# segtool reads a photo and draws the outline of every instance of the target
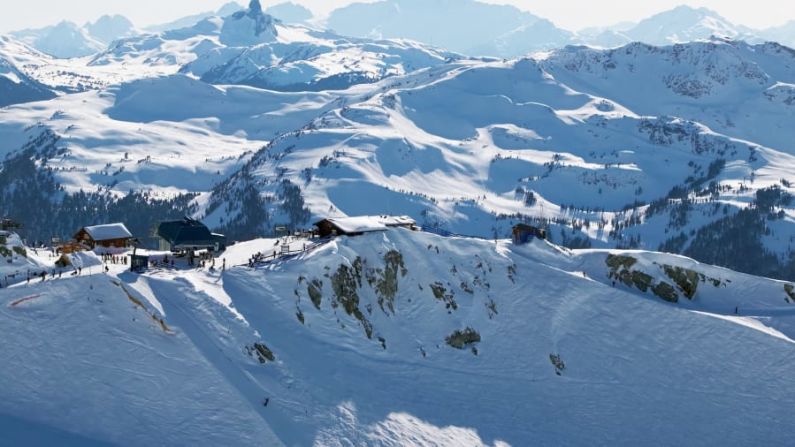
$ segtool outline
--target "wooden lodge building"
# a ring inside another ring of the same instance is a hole
[[[320,237],[345,236],[356,236],[374,232],[385,231],[389,228],[394,228],[398,227],[414,230],[418,229],[416,222],[411,218],[407,216],[367,216],[332,218],[326,218],[314,224],[317,229]]]
[[[133,236],[123,223],[114,223],[110,224],[84,227],[73,237],[77,242],[93,249],[100,247],[105,248],[125,248],[130,246]]]

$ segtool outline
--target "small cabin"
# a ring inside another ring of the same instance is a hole
[[[91,226],[82,228],[74,237],[76,241],[87,246],[92,249],[100,247],[105,248],[125,248],[129,246],[133,238],[130,232],[123,223],[115,223],[111,224]]]
[[[389,228],[399,227],[416,230],[417,226],[415,221],[409,217],[405,216],[359,216],[357,217],[327,218],[314,224],[318,229],[318,233],[320,237],[342,236],[357,236],[374,232],[385,231]]]
[[[513,243],[519,245],[528,243],[535,239],[546,240],[547,237],[546,230],[525,224],[518,224],[513,227],[512,236],[513,234]]]
[[[221,234],[212,233],[206,225],[197,220],[186,217],[181,220],[163,222],[158,226],[157,235],[159,239],[159,248],[164,251],[178,252],[202,250],[221,251],[225,249],[227,244],[227,237]]]

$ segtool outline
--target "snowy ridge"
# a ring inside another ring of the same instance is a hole
[[[723,125],[722,132],[701,123],[695,109],[711,99],[693,98],[693,120],[651,114],[666,107],[663,94],[644,96],[628,104],[609,99],[614,94],[631,101],[631,95],[607,89],[612,84],[632,92],[635,80],[611,84],[610,54],[582,49],[570,49],[578,64],[565,62],[566,52],[541,60],[481,63],[459,63],[379,83],[371,94],[325,114],[301,130],[284,135],[261,150],[241,171],[214,191],[207,217],[213,222],[232,211],[241,192],[253,186],[267,197],[278,197],[285,181],[300,186],[308,209],[315,217],[385,212],[410,215],[426,226],[440,226],[455,233],[485,236],[506,236],[511,224],[530,218],[551,226],[554,240],[567,243],[582,237],[599,247],[630,244],[655,250],[674,234],[699,228],[723,217],[716,211],[745,209],[759,190],[786,183],[792,175],[782,168],[792,162],[792,153],[784,123],[793,112],[765,96],[773,77],[747,61],[736,64],[750,71],[732,74],[714,85],[734,91],[736,83],[749,88],[748,100],[770,109],[776,133],[759,127]],[[641,47],[648,58],[632,65],[657,67],[666,58],[689,52],[715,57],[725,44],[693,44],[681,47]],[[668,217],[668,199],[677,204],[672,192],[693,201],[692,217],[682,224]],[[787,212],[768,246],[785,256],[792,229]],[[656,75],[673,106],[678,95],[664,84],[665,71]],[[713,193],[696,192],[713,182],[724,186]],[[279,209],[270,209],[274,222],[284,222]],[[597,84],[583,67],[595,67]],[[719,72],[697,66],[689,73]],[[597,63],[587,63],[582,53],[595,55]],[[616,55],[633,54],[636,46],[629,46]],[[776,57],[789,58],[787,53],[772,52]],[[737,99],[727,92],[720,100]],[[728,119],[751,119],[738,114]],[[751,142],[758,137],[766,146]]]
[[[44,56],[27,49],[4,36],[0,36],[0,107],[21,103],[50,99],[55,97],[55,93],[27,75],[17,64],[28,62],[28,57],[36,58]]]
[[[58,59],[42,54],[37,57],[25,57],[26,63],[21,68],[30,76],[50,87],[71,92],[106,88],[112,85],[143,79],[182,73],[216,84],[241,84],[287,91],[343,89],[359,83],[370,83],[386,77],[403,74],[426,67],[439,65],[461,56],[412,42],[346,38],[330,32],[320,31],[304,26],[283,24],[256,6],[224,17],[210,16],[186,27],[141,35],[121,36],[107,47],[80,58]],[[19,55],[29,53],[22,43],[9,38],[0,41],[0,54]]]
[[[664,115],[681,117],[704,123],[716,131],[771,147],[790,152],[792,136],[784,123],[792,119],[793,108],[773,100],[767,92],[778,85],[795,82],[795,51],[774,43],[754,45],[739,41],[715,39],[711,41],[660,47],[641,44],[633,44],[614,50],[596,50],[580,47],[571,47],[553,52],[541,62],[542,66],[557,79],[577,90],[610,98],[640,114],[659,116]],[[748,116],[743,110],[755,110],[754,116]],[[722,107],[729,104],[734,107]]]
[[[11,432],[21,444],[54,431],[59,439],[101,442],[119,441],[254,445],[434,444],[439,445],[580,445],[624,441],[663,445],[707,437],[718,442],[782,442],[793,435],[787,423],[768,429],[793,402],[790,356],[795,329],[788,285],[701,265],[685,258],[641,252],[566,251],[541,241],[517,248],[509,243],[434,236],[400,229],[354,238],[340,238],[306,254],[255,268],[230,267],[224,273],[207,271],[156,271],[140,276],[118,273],[58,281],[13,289],[0,296],[1,333],[26,373],[6,362],[0,366],[0,378],[17,385],[0,390],[0,426],[22,423],[40,430]],[[611,256],[636,259],[630,269],[650,272],[654,283],[666,281],[683,299],[675,305],[631,285],[611,285]],[[106,406],[76,405],[81,410],[64,416],[61,405],[92,402],[112,382],[117,407],[141,409],[135,421],[117,415]],[[691,300],[662,267],[692,269],[699,284]],[[193,422],[184,431],[166,429],[180,416]],[[47,367],[53,360],[43,352],[58,354],[59,370]],[[51,384],[32,394],[26,391],[34,383]],[[240,246],[256,251],[274,241]],[[667,424],[656,424],[660,412],[668,415]],[[47,349],[30,349],[32,339]],[[560,402],[577,402],[564,410]],[[61,386],[66,376],[74,386]]]

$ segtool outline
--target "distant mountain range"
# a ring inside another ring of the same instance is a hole
[[[89,56],[103,51],[115,40],[150,33],[154,33],[190,27],[212,16],[226,17],[246,8],[236,2],[229,2],[217,10],[191,15],[166,23],[139,29],[126,17],[119,15],[105,15],[95,21],[81,25],[68,21],[63,21],[55,25],[42,28],[21,30],[10,33],[13,37],[34,48],[57,58],[72,58]],[[263,12],[287,23],[304,23],[314,18],[310,10],[294,3],[287,2],[271,6]]]
[[[335,10],[327,20],[328,27],[342,34],[386,38],[408,38],[447,48],[464,54],[506,57],[517,57],[535,51],[559,48],[569,45],[585,45],[610,48],[637,41],[655,45],[663,45],[708,39],[713,36],[754,41],[774,40],[795,47],[795,22],[771,30],[755,30],[732,23],[710,9],[682,6],[657,14],[638,23],[574,32],[559,28],[549,21],[511,6],[489,4],[474,0],[384,0],[371,3],[357,3]]]
[[[774,41],[795,48],[795,21],[773,28],[758,30],[732,23],[713,10],[683,6],[656,14],[639,22],[573,31],[562,29],[549,20],[511,6],[490,4],[475,0],[382,0],[369,3],[354,3],[334,11],[325,19],[317,19],[308,8],[292,2],[279,3],[264,9],[264,13],[288,24],[312,24],[317,27],[326,27],[341,35],[374,39],[409,39],[471,56],[518,57],[535,52],[560,48],[570,45],[584,45],[601,48],[615,48],[635,41],[655,45],[664,45],[710,39],[715,37],[754,42]],[[115,40],[147,33],[156,33],[190,27],[211,17],[227,17],[246,8],[233,0],[216,10],[186,16],[174,21],[139,29],[123,16],[103,16],[95,22],[81,26],[67,21],[48,27],[10,33],[32,47],[58,58],[82,57],[100,52]]]
[[[16,38],[32,47],[57,58],[71,58],[88,56],[103,50],[108,44],[117,39],[141,34],[128,19],[119,15],[109,16],[101,16],[97,21],[81,26],[69,21],[63,21],[53,26],[37,29],[29,29],[11,33]]]

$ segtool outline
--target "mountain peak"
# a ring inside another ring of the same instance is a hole
[[[230,46],[248,46],[266,42],[274,41],[278,33],[276,26],[277,21],[271,16],[264,13],[259,0],[251,0],[248,10],[240,11],[224,19],[224,23],[221,32],[220,39],[223,44]]]
[[[734,38],[745,38],[753,33],[748,29],[732,23],[716,12],[707,8],[696,8],[685,5],[681,5],[672,9],[661,12],[641,21],[633,28],[627,31],[627,35],[632,39],[656,45],[663,45],[708,39],[713,35]]]
[[[87,23],[85,27],[91,36],[103,43],[107,44],[117,39],[124,37],[128,37],[136,33],[135,28],[132,22],[124,16],[120,15],[104,15],[92,23]]]

